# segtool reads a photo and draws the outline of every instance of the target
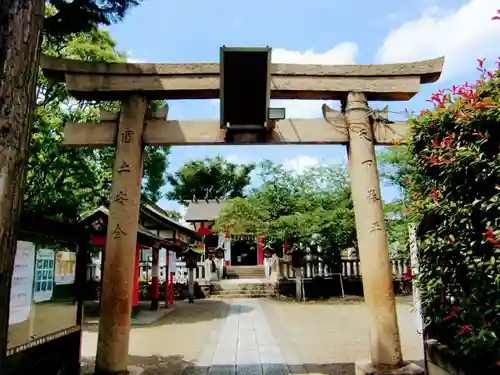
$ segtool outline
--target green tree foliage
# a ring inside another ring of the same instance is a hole
[[[484,60],[479,60],[479,69],[484,75],[475,84],[455,85],[451,89],[438,92],[431,97],[436,109],[424,111],[411,123],[413,134],[409,147],[411,165],[406,176],[408,194],[413,197],[412,211],[416,219],[423,218],[420,228],[420,285],[427,330],[431,336],[459,351],[461,358],[472,363],[491,364],[500,358],[500,170],[500,70],[495,73],[487,72],[483,67]]]
[[[97,121],[99,105],[109,110],[118,109],[118,103],[101,103],[77,101],[70,98],[63,84],[50,84],[40,71],[38,82],[37,106],[34,118],[33,132],[30,146],[24,203],[24,211],[30,214],[42,215],[63,220],[77,220],[82,212],[93,208],[107,201],[109,197],[112,175],[112,167],[114,159],[114,148],[93,149],[89,148],[74,148],[62,145],[64,125],[69,122],[80,122]],[[115,50],[116,45],[106,30],[93,29],[89,32],[68,36],[55,40],[45,38],[42,48],[44,54],[52,56],[93,61],[105,61],[114,62],[125,61],[125,55]],[[160,191],[165,183],[165,172],[167,165],[168,148],[146,146],[145,157],[143,195],[147,199],[155,202],[161,198]],[[47,8],[48,15],[54,12],[54,8]]]
[[[127,12],[130,8],[139,4],[141,0],[108,0],[104,1],[96,0],[75,0],[71,1],[59,0],[51,0],[50,3],[54,11],[45,18],[43,26],[47,35],[51,37],[57,37],[84,32],[88,32],[95,29],[97,24],[106,25],[122,20]]]
[[[411,199],[406,188],[408,179],[407,176],[411,167],[410,161],[411,157],[406,146],[394,146],[376,155],[380,170],[380,175],[383,182],[398,187],[401,191],[403,196],[384,205],[384,209],[386,216],[386,221],[388,233],[389,245],[391,256],[396,257],[405,258],[409,256],[409,226],[411,223],[412,217],[408,215],[408,206],[410,205]]]
[[[264,235],[267,242],[274,243],[275,249],[279,251],[285,238],[289,244],[308,248],[314,254],[320,246],[322,252],[321,256],[326,260],[332,259],[334,253],[354,245],[356,241],[354,215],[347,174],[345,168],[334,165],[315,167],[298,174],[286,170],[281,166],[274,165],[270,162],[265,162],[261,167],[260,176],[263,181],[262,185],[252,190],[247,198],[238,198],[231,200],[215,223],[216,230],[228,230],[233,233],[249,232]]]
[[[171,185],[171,191],[167,192],[167,197],[182,204],[190,200],[195,196],[200,199],[216,199],[242,197],[245,189],[250,183],[251,178],[250,174],[255,169],[255,164],[235,164],[218,156],[213,158],[208,158],[204,160],[194,160],[187,163],[175,173],[168,175],[168,181]]]

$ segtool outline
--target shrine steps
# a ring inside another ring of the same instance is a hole
[[[231,266],[227,274],[227,279],[246,279],[244,280],[253,279],[265,279],[265,273],[264,266],[260,265],[254,266]]]
[[[273,285],[266,280],[254,279],[239,279],[237,280],[224,280],[212,283],[212,287],[211,298],[216,299],[250,298],[269,298],[275,296],[275,290]]]

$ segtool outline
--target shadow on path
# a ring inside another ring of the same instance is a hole
[[[185,301],[176,301],[174,308],[169,308],[174,310],[168,313],[151,324],[137,325],[133,324],[132,329],[134,330],[138,329],[174,325],[190,324],[194,323],[212,321],[224,319],[228,316],[238,314],[238,315],[250,313],[253,309],[253,307],[246,305],[237,310],[233,309],[230,310],[230,301],[218,300],[202,299],[204,300],[196,300],[192,305]],[[84,332],[98,332],[98,324],[85,324]],[[165,309],[163,306],[161,309]]]
[[[144,368],[142,375],[181,375],[185,369],[193,366],[193,362],[185,361],[181,355],[163,356],[154,356],[129,356],[129,365]],[[95,366],[95,358],[85,358],[81,360],[81,368],[80,375],[93,375]]]

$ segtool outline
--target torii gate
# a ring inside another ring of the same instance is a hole
[[[237,123],[235,127],[230,120],[242,115],[248,107],[238,105],[235,112],[230,112],[235,96],[246,95],[245,91],[233,91],[224,105],[224,90],[229,91],[227,84],[239,79],[251,87],[252,74],[258,74],[246,60],[255,57],[250,49],[239,51],[248,55],[227,55],[226,64],[233,60],[233,67],[225,67],[223,53],[222,63],[166,64],[139,64],[88,62],[43,57],[41,62],[45,75],[56,81],[66,82],[68,91],[78,100],[122,100],[120,115],[101,113],[101,124],[68,124],[65,129],[65,144],[84,147],[116,146],[111,197],[96,368],[98,374],[126,374],[127,369],[133,277],[143,161],[143,145],[292,144],[343,144],[348,146],[350,174],[363,279],[365,301],[370,313],[370,340],[371,360],[356,361],[356,374],[424,374],[418,366],[403,362],[393,290],[386,229],[380,191],[379,177],[375,160],[375,145],[391,145],[405,142],[408,131],[406,122],[388,122],[387,112],[378,113],[370,109],[366,100],[394,101],[411,99],[419,90],[420,84],[434,82],[441,76],[444,58],[412,63],[379,65],[322,65],[270,64],[270,49],[261,61],[267,61],[267,68],[263,69],[265,90],[259,90],[268,99],[337,99],[342,101],[342,113],[323,106],[323,119],[301,120],[271,118],[267,105],[265,123]],[[185,121],[167,120],[167,107],[156,113],[148,112],[148,101],[156,99],[210,99],[221,98],[222,121]],[[249,116],[256,119],[251,110]]]

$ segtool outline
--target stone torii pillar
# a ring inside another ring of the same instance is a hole
[[[353,201],[362,275],[362,279],[365,302],[369,311],[369,324],[371,360],[361,360],[356,362],[356,375],[395,374],[424,374],[423,370],[415,364],[403,362],[393,287],[392,270],[389,255],[387,234],[376,161],[374,138],[372,127],[374,117],[373,112],[368,105],[365,94],[358,92],[350,92],[345,103],[345,115],[349,133],[348,161]]]
[[[137,93],[124,98],[118,122],[118,136],[116,140],[116,153],[113,171],[113,181],[111,191],[106,249],[106,260],[104,264],[103,285],[101,299],[100,318],[96,362],[96,374],[125,374],[129,372],[127,368],[132,306],[132,298],[136,252],[136,245],[140,205],[143,162],[143,146],[142,137],[145,119],[148,108],[148,100]]]

